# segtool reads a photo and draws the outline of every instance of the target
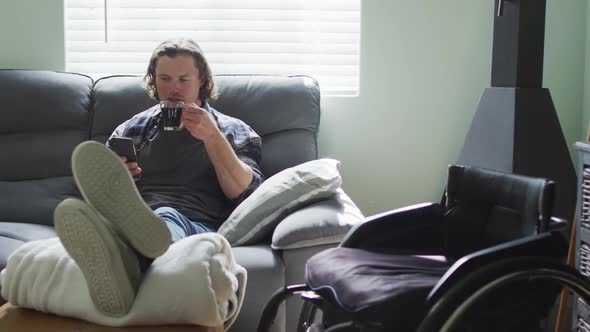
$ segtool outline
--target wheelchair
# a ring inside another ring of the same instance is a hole
[[[563,287],[576,294],[579,300],[590,304],[590,282],[577,271],[564,263],[567,252],[567,242],[559,231],[566,226],[566,221],[552,216],[555,188],[555,183],[546,179],[504,173],[476,167],[450,165],[446,189],[441,203],[424,203],[389,211],[369,218],[349,232],[337,247],[323,251],[310,258],[306,263],[305,284],[288,286],[277,291],[266,305],[259,323],[258,332],[270,330],[280,304],[289,296],[299,293],[303,301],[297,326],[297,332],[329,331],[362,332],[393,331],[543,331],[547,326],[547,318],[556,299]]]

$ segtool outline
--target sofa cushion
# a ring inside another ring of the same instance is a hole
[[[0,126],[0,190],[0,221],[47,224],[52,224],[53,209],[61,199],[77,194],[71,185],[71,175],[70,156],[75,146],[89,137],[90,127],[91,91],[93,82],[90,77],[77,74],[29,70],[0,70],[0,98],[3,102]]]
[[[51,238],[57,236],[53,227],[43,225],[29,224],[10,222],[0,222],[0,237],[9,238],[25,242],[46,239]]]
[[[268,179],[236,208],[219,229],[218,232],[226,237],[231,244],[235,246],[257,243],[271,234],[277,224],[288,214],[308,204],[330,196],[340,187],[342,180],[338,169],[339,161],[332,159],[320,159],[307,162],[300,165],[283,170]]]
[[[36,180],[18,181],[0,181],[0,196],[4,198],[0,202],[0,214],[2,222],[15,222],[48,225],[53,225],[53,211],[58,204],[65,199],[71,197],[81,197],[72,176],[63,176]],[[3,231],[0,226],[0,233]]]
[[[0,250],[0,271],[6,267],[7,261],[9,256],[25,242],[8,237],[4,237],[0,236],[0,247],[3,250]]]
[[[158,103],[149,97],[147,89],[143,85],[142,78],[138,76],[124,76],[120,75],[102,78],[96,81],[93,89],[95,102],[93,116],[93,124],[91,134],[91,139],[104,143],[118,125],[129,119],[134,115],[143,111]]]
[[[28,224],[9,222],[0,222],[0,270],[4,269],[8,258],[16,249],[26,242],[36,240],[46,239],[57,236],[54,230],[52,227],[41,225]]]
[[[261,168],[264,175],[269,177],[284,169],[318,158],[317,138],[320,119],[320,93],[319,86],[316,80],[307,76],[240,75],[216,75],[215,80],[218,87],[220,97],[216,100],[210,102],[212,106],[224,114],[241,119],[255,130],[262,138],[263,143]]]
[[[332,196],[324,200],[309,205],[292,212],[281,221],[274,230],[271,245],[273,249],[291,249],[329,244],[335,244],[340,242],[348,232],[353,227],[363,222],[364,216],[360,210],[343,190],[340,187]]]
[[[83,75],[42,71],[16,70],[0,70],[0,99],[3,103],[0,127],[0,181],[18,181],[70,175],[70,156],[75,146],[89,137],[92,79]],[[7,196],[2,190],[0,185],[0,197]]]

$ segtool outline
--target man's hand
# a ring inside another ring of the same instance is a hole
[[[212,115],[194,103],[186,105],[181,117],[181,128],[185,128],[190,132],[193,137],[202,141],[209,157],[213,165],[220,186],[226,197],[233,199],[239,196],[248,186],[251,182],[253,177],[251,168],[239,159],[230,144],[220,131]]]
[[[129,162],[128,163],[127,158],[128,157],[120,156],[121,160],[125,163],[132,176],[136,176],[140,174],[141,174],[142,170],[138,165],[138,163],[136,162]]]
[[[216,134],[219,130],[212,116],[204,109],[193,103],[186,105],[182,113],[180,128],[186,128],[190,132],[192,136],[200,140],[204,141]]]

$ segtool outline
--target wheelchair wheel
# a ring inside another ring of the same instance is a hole
[[[554,285],[565,286],[588,303],[590,303],[590,284],[587,279],[576,270],[569,266],[549,259],[526,257],[521,257],[499,262],[480,269],[449,289],[445,294],[433,304],[425,318],[420,325],[417,331],[421,332],[442,331],[460,331],[471,330],[463,325],[475,307],[481,303],[483,299],[488,298],[501,289],[512,286],[519,282],[550,282]],[[538,293],[540,289],[546,292],[546,288],[537,288]],[[489,320],[483,324],[490,324]],[[526,317],[522,317],[525,322]],[[513,330],[509,328],[504,330]]]
[[[314,323],[315,315],[317,308],[312,302],[308,301],[303,301],[299,315],[297,325],[297,332],[307,332],[309,327]]]

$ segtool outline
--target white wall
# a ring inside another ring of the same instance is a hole
[[[439,200],[445,181],[446,165],[456,160],[483,88],[489,86],[490,77],[493,0],[457,0],[450,2],[427,0],[362,0],[361,96],[353,98],[323,97],[320,142],[321,155],[341,159],[345,189],[367,215],[416,202]],[[550,89],[569,146],[584,136],[589,111],[582,113],[584,102],[584,79],[586,32],[586,0],[548,0],[544,86]],[[0,0],[0,68],[64,69],[63,0]]]

